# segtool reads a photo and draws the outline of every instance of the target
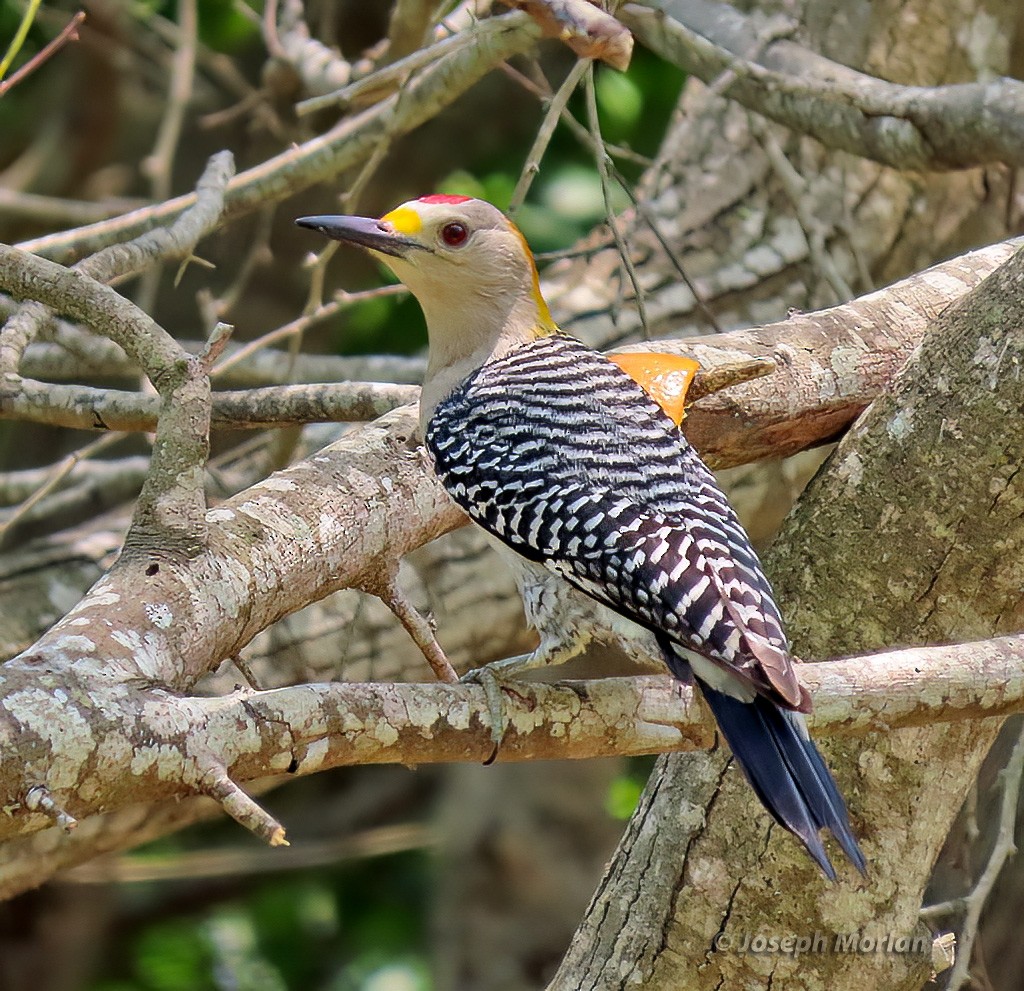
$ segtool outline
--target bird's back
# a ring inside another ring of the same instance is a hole
[[[713,477],[670,418],[630,377],[605,357],[569,337],[559,334],[537,338],[482,366],[436,408],[425,437],[440,476],[455,500],[482,526],[525,557],[540,562],[594,598],[689,649],[730,667],[760,690],[777,695],[744,634],[753,634],[785,655],[788,650],[779,613],[755,552]],[[800,697],[782,695],[783,704],[799,704]]]

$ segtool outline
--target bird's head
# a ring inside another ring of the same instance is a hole
[[[387,265],[418,299],[425,315],[430,341],[430,358],[426,388],[434,393],[433,380],[442,375],[441,388],[448,391],[489,357],[504,353],[518,343],[557,331],[540,291],[536,265],[522,233],[500,210],[483,200],[461,196],[433,195],[405,202],[379,219],[349,216],[320,216],[299,218],[296,223],[341,241],[361,246]]]

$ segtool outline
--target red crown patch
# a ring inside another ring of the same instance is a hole
[[[429,204],[458,204],[466,202],[472,199],[472,197],[460,195],[438,194],[434,194],[420,197],[418,201]]]

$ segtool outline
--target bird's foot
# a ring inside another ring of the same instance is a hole
[[[535,653],[503,659],[468,671],[460,679],[461,683],[479,684],[484,690],[487,710],[491,729],[491,738],[494,745],[494,751],[485,763],[490,765],[495,759],[508,727],[508,721],[503,692],[503,688],[514,682],[521,673],[539,665]]]

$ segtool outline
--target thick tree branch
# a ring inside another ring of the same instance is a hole
[[[811,314],[799,314],[781,322],[747,330],[677,341],[656,341],[630,346],[621,350],[663,350],[691,355],[707,367],[752,358],[770,358],[776,365],[775,373],[715,394],[695,406],[686,420],[685,431],[710,466],[720,468],[756,460],[784,457],[838,435],[875,398],[920,341],[929,322],[954,299],[960,299],[1013,254],[1024,241],[1015,239],[966,254],[848,303]]]
[[[754,15],[746,16],[727,4],[702,0],[651,0],[642,4],[629,4],[619,13],[622,20],[646,46],[709,84],[728,73],[725,96],[796,131],[814,137],[828,148],[842,150],[901,169],[960,169],[987,163],[1024,164],[1024,82],[1009,78],[934,87],[900,86],[853,70],[789,40],[772,40],[769,25]]]
[[[822,656],[868,650],[899,642],[980,640],[1021,628],[1020,560],[1003,550],[1024,540],[1024,512],[1018,424],[1024,389],[1018,369],[1024,358],[1024,255],[1017,251],[992,277],[939,313],[909,362],[842,440],[826,467],[811,483],[765,560],[798,654]],[[796,845],[785,843],[721,755],[678,755],[661,762],[551,989],[615,986],[627,968],[638,984],[716,988],[766,983],[855,991],[869,984],[911,991],[928,978],[930,959],[915,956],[821,955],[799,959],[728,952],[716,937],[764,931],[768,921],[778,932],[847,931],[914,933],[925,883],[954,818],[997,731],[999,719],[974,718],[951,725],[889,728],[869,734],[864,746],[826,746],[872,872],[866,883],[850,878],[840,899],[822,883]],[[706,962],[694,971],[694,955]]]
[[[199,554],[205,542],[203,475],[209,447],[210,388],[209,367],[226,341],[228,328],[222,326],[211,336],[206,353],[194,358],[141,309],[108,286],[75,269],[71,269],[8,246],[0,245],[0,286],[19,299],[35,300],[71,315],[104,333],[137,361],[160,394],[161,408],[150,471],[142,490],[125,547],[134,550],[159,545],[163,553]],[[20,377],[8,372],[4,377],[4,391],[16,404],[22,389]]]
[[[91,746],[83,748],[74,733],[50,735],[47,773],[52,785],[41,785],[31,765],[7,759],[0,767],[0,790],[10,814],[0,822],[0,840],[41,828],[53,817],[40,810],[38,795],[79,818],[129,803],[208,793],[224,798],[209,779],[246,783],[273,774],[306,774],[339,765],[486,761],[493,749],[482,688],[473,685],[306,684],[264,692],[239,690],[227,697],[182,698],[159,689],[93,688],[90,707],[104,711],[106,730],[93,733]],[[801,676],[815,699],[814,727],[818,732],[857,737],[868,732],[1002,715],[1024,710],[1024,638],[1008,637],[979,643],[902,650],[801,667]],[[520,683],[505,690],[509,726],[498,760],[580,759],[708,748],[715,740],[714,722],[690,692],[666,676],[546,684]],[[82,782],[98,766],[104,767],[103,788],[92,796],[56,782]],[[272,842],[276,823],[264,829],[262,817],[240,815],[242,822]],[[5,736],[14,711],[8,704],[4,722]]]

